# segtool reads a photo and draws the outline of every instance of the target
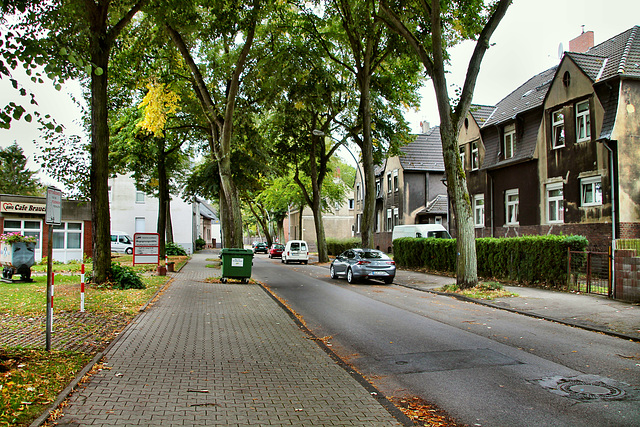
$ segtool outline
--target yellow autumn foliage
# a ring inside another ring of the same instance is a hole
[[[180,98],[179,95],[172,91],[164,83],[150,83],[146,85],[148,92],[138,107],[143,109],[143,120],[136,125],[152,133],[156,137],[160,138],[164,136],[163,132],[168,116],[178,111]]]

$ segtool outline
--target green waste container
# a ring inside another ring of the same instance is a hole
[[[247,283],[251,275],[253,253],[252,249],[223,248],[221,252],[222,266],[221,270],[222,274],[221,282],[226,283],[228,278],[241,279],[242,283]]]

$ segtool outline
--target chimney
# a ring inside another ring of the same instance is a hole
[[[426,121],[421,121],[420,124],[421,133],[424,134],[428,133],[430,129],[430,125],[428,121],[424,120]]]
[[[587,51],[594,46],[594,31],[589,31],[585,32],[583,26],[581,35],[569,41],[569,51],[574,52],[583,53]]]

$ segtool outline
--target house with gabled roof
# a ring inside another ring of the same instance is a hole
[[[440,223],[447,228],[448,206],[446,187],[444,183],[444,164],[439,127],[431,128],[427,122],[422,122],[422,133],[416,136],[415,140],[401,148],[402,154],[385,159],[382,165],[378,166],[375,171],[376,181],[376,197],[374,239],[374,247],[390,253],[392,244],[391,238],[393,229],[396,225],[409,224]],[[363,208],[361,183],[357,177],[355,186],[356,202],[355,235],[359,237]]]
[[[640,105],[640,27],[636,26],[598,45],[593,46],[593,33],[585,33],[570,43],[584,46],[581,52],[566,52],[559,65],[537,74],[500,101],[481,126],[478,151],[474,158],[472,143],[476,137],[462,129],[459,141],[466,171],[470,195],[473,200],[477,236],[512,236],[528,234],[579,234],[588,237],[592,248],[604,249],[613,238],[640,237],[640,118],[636,110]]]

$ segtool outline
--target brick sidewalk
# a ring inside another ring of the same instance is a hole
[[[205,267],[208,253],[195,255],[153,307],[137,317],[105,355],[107,369],[95,374],[87,384],[72,395],[62,417],[56,421],[58,426],[103,426],[126,425],[165,426],[201,425],[270,426],[381,426],[404,425],[395,418],[362,386],[301,331],[287,313],[257,285],[204,283],[203,279],[213,275],[212,270]]]

